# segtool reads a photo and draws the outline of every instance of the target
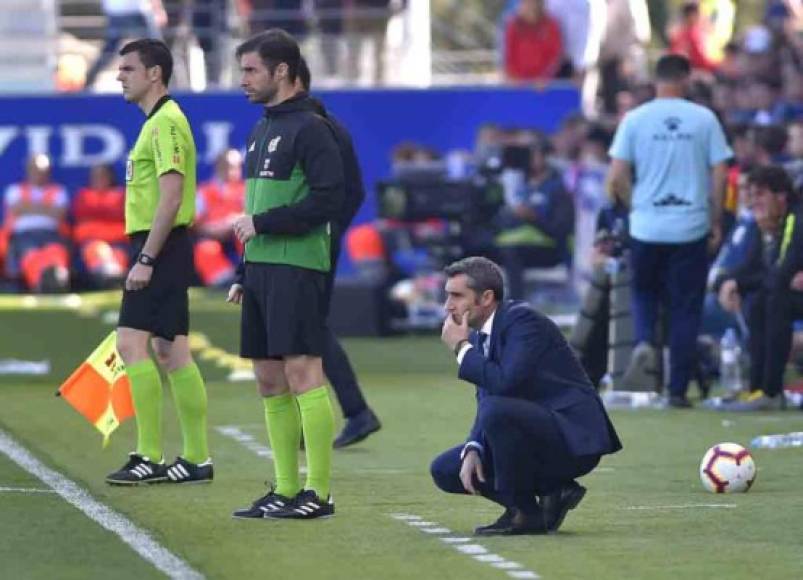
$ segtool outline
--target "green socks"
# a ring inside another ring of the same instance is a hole
[[[298,467],[298,453],[301,436],[301,417],[294,397],[288,394],[263,398],[268,434],[273,455],[276,483],[275,493],[293,498],[301,489],[299,480]]]
[[[161,461],[163,456],[162,441],[162,388],[159,373],[155,364],[150,358],[127,366],[126,371],[130,382],[132,398],[136,415],[137,435],[137,453],[148,458],[155,463]]]
[[[268,397],[264,401],[269,439],[273,450],[276,479],[276,493],[289,497],[295,496],[301,489],[298,472],[298,452],[303,424],[303,429],[307,460],[307,478],[305,489],[313,489],[320,498],[326,499],[329,494],[331,468],[332,446],[334,435],[334,417],[327,389],[323,386],[294,397],[290,394]]]
[[[321,499],[325,500],[329,495],[334,432],[334,416],[328,392],[325,385],[306,392],[296,397],[300,411],[303,428],[308,470],[305,488],[314,490]]]
[[[197,464],[205,462],[209,457],[207,438],[207,397],[203,379],[197,365],[193,362],[188,365],[167,375],[172,388],[173,396],[182,431],[184,447],[182,457],[189,462]]]

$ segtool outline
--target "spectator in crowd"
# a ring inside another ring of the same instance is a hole
[[[184,69],[178,68],[173,72],[178,76],[179,72],[186,77],[181,79],[193,86],[204,86],[190,78],[194,71],[190,65],[189,43],[193,37],[203,53],[205,85],[217,88],[220,84],[224,57],[223,53],[228,27],[228,16],[229,4],[228,0],[162,0],[168,16],[167,30],[165,39],[172,47],[173,52],[183,53]]]
[[[780,124],[790,120],[790,110],[780,98],[781,94],[781,81],[765,77],[755,77],[742,83],[742,90],[746,91],[746,95],[749,100],[748,108],[739,111],[740,120],[757,125],[765,125]]]
[[[545,11],[544,0],[521,0],[515,15],[506,23],[505,36],[504,69],[506,78],[514,82],[531,81],[545,81],[555,77],[561,67],[563,47],[559,23]]]
[[[787,128],[787,153],[789,158],[784,167],[790,175],[793,181],[793,185],[797,191],[803,191],[803,119],[790,124]]]
[[[88,186],[79,191],[72,202],[72,212],[75,224],[72,233],[72,238],[79,253],[92,287],[102,288],[113,286],[121,282],[127,272],[129,260],[128,251],[128,239],[125,233],[125,190],[116,184],[114,169],[109,165],[99,165],[91,168]]]
[[[755,157],[754,161],[756,165],[782,164],[787,160],[786,149],[787,131],[782,125],[768,125],[766,126],[754,126],[751,132]]]
[[[579,114],[569,115],[562,120],[557,131],[551,136],[550,141],[553,148],[552,161],[561,171],[565,171],[579,159],[582,144],[589,130],[589,122],[586,118]]]
[[[595,65],[598,56],[602,32],[604,24],[604,19],[594,5],[600,3],[589,0],[546,0],[546,11],[559,25],[561,34],[563,50],[562,64],[557,76],[564,78],[573,78],[577,81],[581,81],[587,69]]]
[[[762,235],[756,236],[749,256],[740,267],[721,275],[714,286],[724,310],[734,313],[741,310],[743,297],[750,296],[747,317],[749,331],[750,371],[750,392],[746,397],[725,403],[720,409],[732,411],[746,411],[779,409],[784,407],[783,376],[791,348],[794,319],[803,317],[803,214],[800,210],[798,197],[786,172],[779,166],[758,167],[749,177],[754,216]]]
[[[338,71],[341,52],[340,38],[343,33],[344,23],[344,0],[314,0],[316,15],[321,34],[320,44],[325,76],[334,77]]]
[[[634,82],[639,82],[646,77],[646,53],[645,48],[651,38],[651,28],[646,0],[608,0],[604,3],[606,8],[605,23],[599,58],[599,70],[602,98],[602,111],[613,114],[616,110],[616,95]]]
[[[713,335],[718,340],[728,327],[741,329],[733,314],[726,311],[720,305],[715,287],[719,280],[742,268],[751,261],[757,245],[761,243],[761,232],[752,213],[750,191],[747,174],[743,172],[738,175],[737,189],[738,203],[735,213],[735,222],[708,272],[708,291],[705,298],[701,332],[705,335]]]
[[[361,60],[363,44],[367,41],[371,44],[373,68],[373,83],[379,85],[386,81],[385,76],[386,63],[385,50],[388,22],[394,8],[392,0],[352,0],[346,15],[347,43],[347,77],[353,81],[359,80],[361,75]]]
[[[526,268],[546,268],[569,262],[569,240],[574,229],[574,208],[570,195],[566,192],[561,175],[548,163],[549,145],[545,140],[539,140],[532,146],[528,180],[516,188],[509,188],[505,193],[505,204],[496,218],[499,231],[495,241],[508,279],[509,294],[512,299],[520,299],[525,296],[524,275]]]
[[[736,7],[733,0],[699,0],[700,14],[705,23],[707,29],[705,50],[710,59],[716,62],[720,62],[724,56],[725,48],[732,39],[736,13]]]
[[[305,11],[303,0],[239,0],[241,4],[241,12],[247,17],[249,24],[249,31],[252,35],[266,30],[270,28],[280,28],[299,39],[305,38],[309,31],[308,15]]]
[[[67,245],[68,228],[66,218],[69,201],[67,193],[63,186],[51,180],[51,162],[48,156],[38,153],[30,159],[27,165],[25,181],[8,186],[4,196],[4,212],[3,235],[7,249],[6,272],[9,278],[21,280],[28,291],[51,292],[65,290],[69,285],[69,256]]]
[[[592,256],[595,243],[595,232],[598,213],[607,201],[604,185],[609,166],[607,151],[610,144],[610,134],[599,125],[594,125],[590,129],[586,138],[581,147],[579,160],[564,173],[564,180],[574,199],[575,213],[574,246],[572,265],[576,291],[579,297],[584,294],[592,275],[593,265]]]
[[[93,86],[99,73],[112,61],[119,45],[124,39],[146,37],[160,39],[161,35],[160,29],[167,25],[167,15],[161,0],[102,0],[102,9],[107,18],[106,32],[103,46],[100,55],[88,71],[85,86],[89,88]]]
[[[239,151],[230,148],[216,157],[214,176],[209,180],[200,184],[197,197],[196,219],[193,227],[196,238],[194,248],[194,261],[196,270],[204,286],[229,287],[234,277],[236,266],[239,261],[238,257],[242,252],[242,246],[235,238],[232,227],[235,220],[244,211],[245,185],[242,176],[243,159]]]
[[[670,34],[670,49],[673,53],[682,55],[688,58],[692,68],[712,72],[717,68],[717,64],[710,58],[707,50],[709,29],[705,20],[701,18],[700,8],[697,2],[685,2],[681,9],[681,20]]]
[[[655,330],[661,302],[672,312],[669,333],[670,359],[669,406],[679,408],[691,407],[686,392],[696,360],[695,348],[705,289],[707,266],[707,248],[716,248],[721,240],[721,205],[725,188],[727,168],[725,163],[732,155],[719,122],[713,112],[683,99],[691,70],[689,61],[681,55],[666,55],[659,60],[656,67],[657,99],[628,113],[618,129],[609,153],[613,159],[607,187],[612,196],[629,206],[633,307],[637,345],[634,360],[644,359],[646,367],[655,357]],[[635,177],[632,195],[631,186],[633,173]]]

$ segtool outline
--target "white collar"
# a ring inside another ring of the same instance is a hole
[[[479,332],[485,333],[490,338],[492,331],[495,314],[496,310],[494,310],[485,322]]]

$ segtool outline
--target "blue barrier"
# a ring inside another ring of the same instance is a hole
[[[362,166],[369,197],[358,215],[356,222],[369,221],[376,213],[373,185],[390,174],[390,150],[401,141],[412,140],[441,151],[456,148],[471,149],[478,126],[488,122],[509,126],[536,128],[550,133],[566,115],[579,109],[579,98],[576,90],[568,87],[556,87],[541,91],[530,88],[469,88],[319,91],[315,93],[352,132]],[[144,119],[141,111],[118,96],[96,95],[58,95],[27,97],[0,97],[0,190],[23,177],[25,160],[34,152],[48,152],[54,160],[54,179],[65,184],[72,194],[87,183],[89,167],[102,162],[112,162],[122,178],[125,157]],[[199,153],[198,180],[210,177],[214,154],[227,146],[242,148],[248,133],[260,114],[260,108],[247,102],[244,96],[234,93],[176,94],[192,125]]]

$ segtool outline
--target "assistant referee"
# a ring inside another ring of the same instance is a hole
[[[162,482],[210,482],[214,475],[207,444],[207,399],[204,381],[190,353],[188,341],[189,318],[188,291],[193,269],[192,247],[187,230],[194,217],[196,188],[196,150],[189,123],[178,105],[166,92],[173,66],[172,56],[163,41],[140,39],[125,45],[120,52],[121,60],[118,76],[126,101],[137,105],[148,116],[127,159],[125,217],[126,229],[137,257],[126,279],[117,332],[117,348],[125,364],[130,383],[137,424],[137,447],[123,467],[105,478],[109,484],[132,485]],[[159,364],[166,373],[172,389],[184,441],[183,453],[170,465],[165,465],[162,435],[162,387],[158,368],[147,350],[151,339]]]

